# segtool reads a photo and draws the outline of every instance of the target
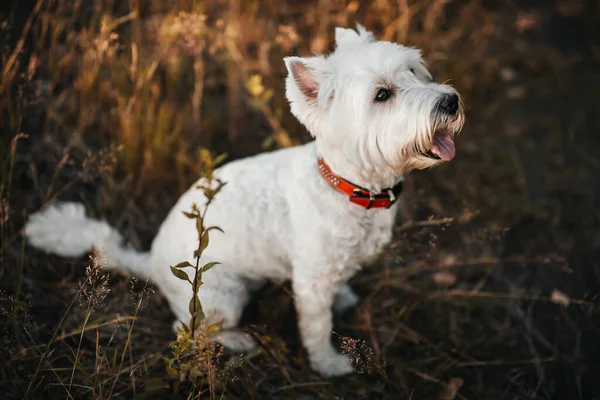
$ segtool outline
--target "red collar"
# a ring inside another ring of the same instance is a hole
[[[349,201],[359,205],[367,209],[374,208],[389,208],[395,203],[402,191],[402,180],[392,188],[383,190],[379,193],[375,194],[363,188],[348,181],[333,173],[328,165],[322,158],[318,158],[318,169],[325,180],[333,187],[339,191],[349,196]]]

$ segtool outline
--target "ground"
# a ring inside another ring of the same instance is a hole
[[[600,292],[600,142],[595,119],[600,113],[600,49],[597,32],[600,13],[593,1],[442,1],[196,2],[87,2],[39,0],[5,5],[0,13],[1,76],[0,93],[0,159],[2,163],[0,194],[0,333],[1,352],[0,387],[7,398],[78,398],[379,399],[592,399],[600,397],[600,319],[597,296]],[[271,283],[255,297],[243,316],[243,326],[262,343],[258,352],[241,358],[225,353],[210,360],[215,376],[179,384],[171,376],[162,357],[172,357],[172,316],[161,294],[119,272],[102,279],[86,269],[91,259],[67,259],[46,255],[27,246],[20,232],[27,215],[54,199],[82,201],[90,213],[107,219],[135,246],[147,249],[158,226],[180,194],[200,173],[197,150],[201,145],[233,159],[310,140],[303,128],[290,115],[283,96],[284,56],[332,49],[333,26],[348,26],[357,20],[383,38],[419,46],[437,79],[450,81],[465,97],[467,123],[457,142],[457,156],[452,162],[435,169],[410,173],[393,241],[384,255],[351,280],[362,299],[358,307],[335,320],[335,336],[345,352],[357,360],[358,374],[326,381],[310,370],[299,340],[289,284]]]

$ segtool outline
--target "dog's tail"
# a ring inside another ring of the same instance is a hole
[[[91,219],[86,216],[84,206],[78,203],[65,202],[49,206],[43,210],[31,215],[24,229],[24,234],[30,245],[46,252],[65,257],[81,257],[95,248],[101,257],[101,265],[110,268],[116,268],[125,269],[144,279],[151,279],[149,264],[149,253],[143,253],[122,245],[122,238],[118,231],[110,226],[104,221]]]

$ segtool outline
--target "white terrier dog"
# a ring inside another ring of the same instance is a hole
[[[229,163],[216,170],[216,177],[227,183],[207,211],[206,224],[220,226],[226,234],[214,233],[201,262],[218,261],[223,263],[204,274],[199,296],[209,323],[223,320],[222,330],[213,338],[236,351],[252,349],[254,343],[250,336],[235,328],[251,293],[267,279],[291,280],[298,314],[300,334],[312,367],[325,376],[341,375],[353,371],[347,357],[337,352],[331,343],[332,309],[341,311],[357,303],[358,299],[346,282],[366,262],[378,255],[390,240],[404,173],[412,169],[424,169],[452,159],[455,154],[453,138],[462,127],[464,120],[463,106],[457,92],[451,87],[433,82],[418,50],[376,39],[359,24],[357,30],[336,28],[336,49],[331,55],[306,58],[290,57],[284,59],[288,72],[286,93],[293,113],[316,139],[308,144],[267,153]],[[95,248],[101,249],[111,262],[111,267],[124,268],[155,283],[166,298],[179,321],[188,322],[191,289],[188,283],[172,276],[169,266],[184,261],[192,261],[198,242],[194,222],[183,215],[195,203],[200,207],[205,203],[204,193],[193,185],[179,200],[161,226],[149,253],[141,253],[123,246],[120,234],[105,222],[87,218],[82,205],[73,203],[54,205],[32,215],[24,230],[30,244],[45,251],[63,256],[81,256]]]

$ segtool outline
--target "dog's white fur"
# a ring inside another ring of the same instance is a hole
[[[223,320],[223,329],[215,339],[234,349],[247,350],[254,342],[235,328],[252,291],[267,279],[291,280],[298,314],[301,337],[313,368],[326,376],[342,375],[353,370],[347,358],[335,350],[331,343],[332,309],[342,310],[357,303],[358,299],[346,282],[363,264],[378,255],[390,240],[397,207],[367,210],[348,201],[348,197],[334,190],[318,173],[317,156],[323,157],[335,173],[374,192],[394,186],[408,170],[427,168],[442,162],[422,154],[431,149],[435,132],[442,128],[454,135],[463,126],[463,107],[452,117],[440,117],[436,110],[440,97],[455,92],[451,87],[433,83],[418,50],[387,42],[376,42],[372,34],[359,25],[357,30],[336,28],[336,49],[329,57],[317,56],[308,58],[288,57],[285,61],[289,73],[286,83],[292,113],[305,125],[316,140],[304,145],[263,154],[230,163],[216,170],[216,177],[228,183],[216,197],[207,214],[206,224],[222,227],[224,234],[214,231],[202,262],[218,261],[222,264],[205,273],[199,295],[208,323]],[[148,254],[122,247],[120,234],[106,223],[88,218],[82,205],[71,203],[58,204],[32,215],[24,230],[31,245],[62,256],[81,256],[95,247],[101,249],[114,267],[126,268],[142,277],[152,279],[166,298],[179,321],[189,322],[190,284],[172,276],[169,266],[186,260],[192,262],[198,239],[194,222],[183,215],[195,203],[200,207],[205,204],[204,193],[193,185],[179,200],[161,226]],[[393,96],[386,103],[378,103],[373,100],[380,87],[390,88]]]

